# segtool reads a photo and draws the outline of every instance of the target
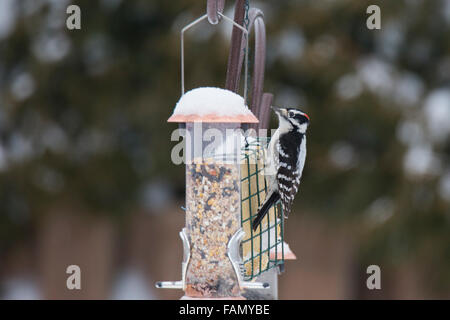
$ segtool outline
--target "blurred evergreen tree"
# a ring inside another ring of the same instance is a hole
[[[357,226],[362,260],[391,262],[413,257],[419,261],[431,287],[450,292],[450,215],[448,189],[450,146],[448,134],[439,140],[433,140],[424,105],[435,89],[450,90],[450,29],[449,6],[446,1],[351,1],[252,1],[250,5],[260,7],[266,14],[268,45],[265,91],[275,93],[275,105],[301,105],[312,118],[308,140],[308,157],[301,190],[296,205],[300,210],[322,215],[334,223],[344,223]],[[184,187],[184,168],[170,162],[170,135],[175,126],[165,123],[180,95],[179,29],[205,11],[205,1],[128,0],[74,1],[82,11],[82,29],[70,31],[65,28],[67,1],[14,1],[14,29],[0,38],[0,250],[30,233],[38,218],[52,203],[69,202],[80,203],[94,213],[122,216],[140,206],[139,195],[144,185],[155,176],[168,179],[179,189]],[[188,89],[203,85],[223,86],[230,41],[206,24],[187,36],[186,77]],[[382,13],[382,30],[366,29],[366,7],[371,4],[380,5]],[[413,162],[408,168],[408,153]]]

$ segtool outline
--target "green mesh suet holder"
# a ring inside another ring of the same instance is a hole
[[[241,246],[243,261],[243,272],[245,280],[251,280],[266,271],[284,263],[283,218],[283,213],[280,201],[272,206],[255,232],[252,227],[252,222],[256,216],[258,210],[265,199],[267,191],[267,182],[264,175],[264,161],[269,138],[248,138],[242,147],[241,178],[241,225],[245,233]]]

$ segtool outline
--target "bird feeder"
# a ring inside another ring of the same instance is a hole
[[[256,21],[257,28],[254,79],[251,108],[258,116],[268,123],[268,112],[258,112],[258,105],[264,105],[263,111],[267,111],[272,98],[267,95],[259,102],[262,91],[265,49],[265,31],[262,19],[262,14],[259,10],[249,11],[250,26],[244,27],[222,14],[223,4],[217,6],[216,0],[208,0],[208,13],[184,27],[181,32],[181,97],[168,121],[180,123],[185,130],[185,140],[184,158],[186,166],[186,189],[185,226],[179,234],[183,242],[184,255],[182,265],[182,280],[158,282],[156,286],[161,288],[184,289],[186,298],[224,298],[261,297],[260,293],[267,295],[268,282],[274,285],[275,293],[269,293],[269,298],[276,298],[277,278],[276,267],[281,267],[284,260],[282,232],[282,217],[280,205],[273,207],[255,234],[250,226],[260,202],[267,191],[260,155],[265,146],[257,141],[258,149],[245,142],[238,129],[244,124],[255,124],[259,121],[247,107],[248,51],[248,28]],[[242,61],[244,64],[243,98],[232,91],[216,88],[198,88],[185,93],[184,72],[184,32],[207,18],[211,24],[216,24],[222,19],[232,24],[246,36],[231,46],[241,55],[230,64],[235,69],[234,86],[238,86]]]
[[[182,280],[177,287],[182,287],[187,297],[229,298],[241,296],[241,290],[245,287],[264,287],[261,283],[246,283],[242,279],[242,261],[240,253],[240,241],[244,235],[241,225],[241,178],[240,174],[241,162],[241,134],[239,129],[242,123],[257,123],[258,121],[245,105],[242,97],[230,91],[217,88],[197,88],[183,95],[177,104],[173,115],[169,118],[169,122],[185,123],[186,203],[186,225],[181,234],[185,249]],[[165,284],[170,287],[171,283]]]

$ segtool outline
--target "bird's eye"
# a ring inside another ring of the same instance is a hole
[[[289,117],[292,117],[290,118],[294,117],[295,113],[294,115],[294,112],[289,112]]]

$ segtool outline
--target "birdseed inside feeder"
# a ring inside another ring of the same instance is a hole
[[[185,257],[184,284],[183,286],[187,297],[237,297],[241,295],[239,248],[240,240],[242,236],[240,210],[241,201],[240,182],[241,136],[239,130],[241,123],[258,123],[257,119],[244,104],[244,98],[233,92],[221,88],[196,88],[183,95],[177,104],[173,114],[168,121],[186,123],[185,151],[186,173],[186,227],[184,232],[189,243],[189,258]]]

